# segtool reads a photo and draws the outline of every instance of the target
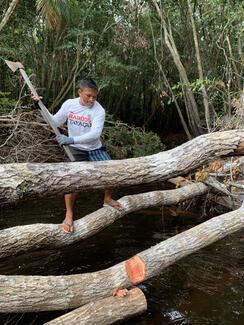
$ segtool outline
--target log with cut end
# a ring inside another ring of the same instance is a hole
[[[110,296],[115,289],[120,288],[127,288],[157,275],[164,269],[180,259],[193,253],[206,246],[211,244],[244,227],[244,205],[237,210],[227,213],[211,219],[199,225],[166,240],[146,250],[127,260],[113,266],[107,269],[91,273],[61,276],[0,276],[0,312],[28,312],[50,310],[61,310],[79,307],[90,302]]]
[[[94,212],[74,222],[75,232],[72,234],[65,234],[62,230],[60,225],[50,224],[36,224],[12,227],[0,231],[0,258],[28,251],[47,247],[52,248],[65,246],[87,238],[106,227],[125,215],[134,211],[144,208],[176,204],[199,195],[206,193],[208,189],[207,186],[201,183],[195,183],[178,189],[161,191],[157,191],[122,197],[119,201],[123,206],[125,208],[121,211],[109,207],[105,207]]]
[[[114,296],[109,297],[89,303],[72,311],[45,324],[46,325],[89,325],[105,325],[112,324],[118,321],[124,320],[140,314],[147,310],[147,304],[145,296],[142,291],[138,288],[134,288],[126,291],[126,296],[121,298]]]
[[[203,135],[189,141],[174,149],[145,157],[135,158],[118,161],[90,162],[82,162],[47,164],[28,163],[18,164],[6,164],[0,166],[0,205],[2,206],[24,200],[35,199],[47,196],[55,196],[73,192],[112,188],[163,181],[175,176],[186,174],[209,160],[219,156],[234,153],[244,142],[244,131],[240,130],[231,130]]]

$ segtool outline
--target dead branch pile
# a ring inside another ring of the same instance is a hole
[[[51,129],[47,124],[37,120],[37,118],[33,112],[24,112],[17,115],[12,115],[0,116],[0,163],[27,162],[59,162],[67,159],[62,151],[57,144],[55,137]]]
[[[38,111],[23,112],[16,114],[14,110],[10,115],[0,116],[0,163],[25,162],[55,162],[68,161],[62,150],[58,145],[55,139],[55,136],[52,130],[42,119]],[[133,127],[119,121],[111,121],[109,116],[103,131],[102,140],[113,159],[124,159],[134,157],[138,157],[153,154],[164,150],[165,146],[161,142],[160,138],[155,133],[149,132],[145,132],[142,128]],[[66,133],[65,126],[61,132]]]
[[[240,207],[240,206],[244,199],[244,157],[233,157],[229,158],[215,160],[206,165],[204,165],[194,173],[194,180],[199,182],[203,182],[211,188],[215,189],[215,192],[218,192],[218,196],[215,201],[220,204],[232,209]]]

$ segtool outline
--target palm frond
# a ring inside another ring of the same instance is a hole
[[[78,7],[78,4],[76,0],[67,0],[69,1],[61,0],[37,0],[36,2],[37,10],[39,11],[47,25],[49,27],[54,29],[58,27],[64,22],[68,22],[72,21],[72,18],[74,13]]]

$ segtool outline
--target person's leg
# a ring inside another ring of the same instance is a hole
[[[88,157],[89,161],[102,161],[111,160],[111,159],[108,153],[106,152],[105,147],[101,147],[101,148],[94,150],[88,152]],[[112,190],[105,190],[104,201],[104,206],[110,206],[116,209],[121,210],[123,209],[123,206],[117,201],[112,198]]]
[[[65,194],[64,197],[65,202],[66,212],[65,218],[63,222],[63,231],[69,233],[74,231],[73,226],[73,208],[74,204],[77,194],[75,193],[68,193],[70,194]]]
[[[117,201],[112,198],[112,190],[105,190],[104,199],[104,206],[110,206],[116,209],[121,210],[123,209],[123,206]]]
[[[71,233],[74,231],[73,222],[73,209],[74,205],[77,195],[77,193],[69,193],[64,195],[64,198],[66,210],[65,218],[62,225],[63,231],[67,233]],[[73,155],[74,155],[75,161],[88,161],[88,153],[74,148],[70,146],[69,147],[70,149]]]

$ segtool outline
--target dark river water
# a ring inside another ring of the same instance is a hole
[[[144,283],[139,286],[145,294],[148,302],[148,311],[143,315],[124,322],[124,324],[152,325],[163,324],[209,324],[213,325],[222,324],[244,324],[244,232],[240,231],[196,253],[181,260],[164,270],[161,275]],[[39,251],[0,260],[0,274],[9,275],[17,274],[30,275],[53,275],[72,274],[96,271],[109,267],[132,256],[137,253],[154,245],[163,240],[198,224],[207,219],[203,215],[203,210],[200,200],[194,207],[189,204],[178,208],[177,214],[174,209],[154,209],[128,215],[92,237],[74,245],[60,249]],[[4,209],[0,214],[0,229],[17,225],[35,223],[60,223],[64,215],[64,207],[62,198],[29,202],[10,209]],[[0,324],[11,325],[33,325],[42,324],[64,313],[60,312],[50,312],[18,314],[0,314]],[[89,193],[80,195],[75,208],[77,219],[100,207],[102,202],[102,193]],[[182,211],[188,209],[186,213]]]

